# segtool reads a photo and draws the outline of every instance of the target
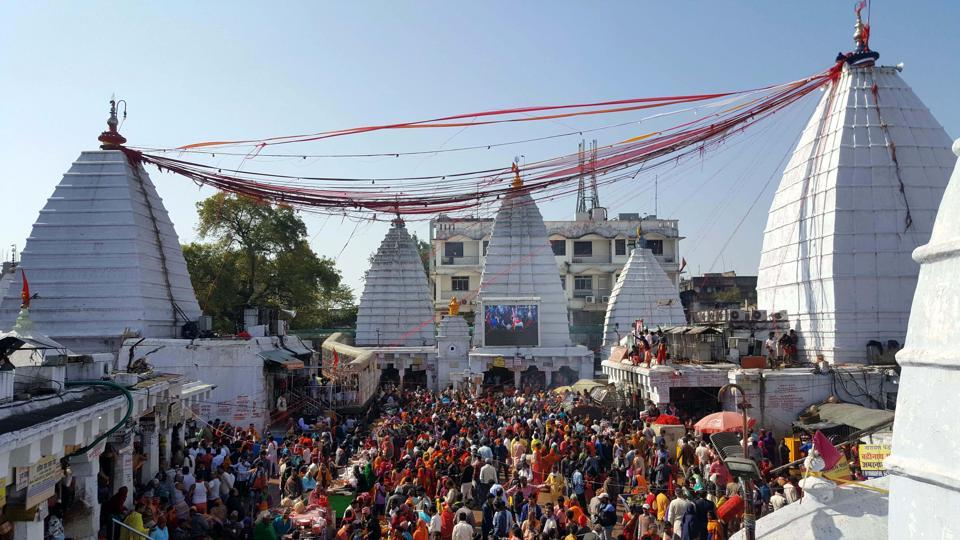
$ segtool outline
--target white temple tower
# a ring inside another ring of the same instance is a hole
[[[75,351],[83,353],[116,352],[125,331],[145,337],[178,338],[185,318],[196,322],[200,312],[177,235],[154,185],[141,165],[133,165],[119,147],[125,140],[116,131],[115,107],[108,125],[110,129],[101,135],[102,150],[83,152],[66,173],[41,211],[22,252],[20,266],[25,271],[31,292],[37,296],[31,301],[30,316],[37,332],[47,335]],[[21,302],[22,273],[18,272],[0,300],[0,329],[10,329],[17,315]]]
[[[886,462],[890,480],[889,538],[954,538],[960,536],[960,526],[955,513],[960,506],[960,476],[955,465],[960,461],[960,440],[952,436],[960,424],[953,404],[960,386],[960,353],[956,348],[954,326],[960,315],[960,164],[958,163],[942,201],[929,243],[916,249],[913,256],[921,266],[908,329],[906,347],[896,355],[902,369],[894,429],[892,453]],[[960,139],[953,144],[953,151],[960,157]]]
[[[486,377],[501,369],[495,380],[508,384],[502,377],[504,368],[512,373],[514,387],[523,387],[527,385],[545,387],[570,384],[581,378],[591,378],[594,374],[593,352],[580,345],[573,345],[570,338],[566,298],[560,281],[558,268],[539,209],[530,195],[523,190],[519,170],[515,168],[516,177],[511,191],[506,194],[495,218],[478,292],[478,301],[483,310],[478,312],[474,327],[474,347],[469,355],[471,373],[484,372]],[[507,309],[506,313],[497,315],[495,323],[489,324],[486,310]],[[536,306],[536,316],[530,319],[531,306]],[[536,320],[536,332],[530,332],[532,320]],[[510,305],[517,306],[517,311],[511,311]],[[526,319],[521,326],[516,322]]]
[[[522,191],[513,191],[506,195],[495,218],[478,292],[478,299],[482,302],[494,298],[534,298],[539,304],[540,347],[561,347],[571,345],[566,298],[561,285],[557,263],[548,239],[547,230],[540,211],[530,195]],[[478,344],[483,345],[483,336],[480,334]]]
[[[866,362],[866,344],[871,341],[903,343],[919,267],[909,256],[915,248],[926,243],[953,163],[949,136],[899,75],[900,68],[873,66],[877,54],[858,41],[858,52],[847,56],[838,79],[828,85],[785,170],[769,212],[758,273],[758,307],[772,312],[785,310],[792,327],[798,330],[800,355],[812,361],[818,353],[833,362]]]
[[[643,319],[645,327],[655,329],[660,326],[686,325],[686,320],[677,290],[649,249],[637,248],[632,251],[613,289],[609,300],[605,317],[603,346],[605,351],[610,347],[616,345],[618,338],[631,333],[636,319]]]
[[[355,342],[357,346],[411,347],[430,346],[435,344],[434,312],[425,270],[413,239],[408,232],[402,220],[398,218],[393,223],[378,249],[365,278],[364,290],[359,301]]]

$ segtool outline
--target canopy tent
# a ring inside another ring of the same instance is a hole
[[[743,427],[743,417],[740,413],[728,411],[722,411],[705,416],[693,426],[698,432],[706,434],[724,432],[731,432],[742,431]],[[748,427],[752,427],[756,423],[755,419],[748,417]]]
[[[272,365],[289,371],[294,370],[303,369],[305,366],[303,362],[295,357],[290,351],[278,349],[267,350],[257,353],[268,365]]]

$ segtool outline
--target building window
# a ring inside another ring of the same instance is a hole
[[[462,258],[464,253],[463,242],[446,242],[444,246],[444,257]]]
[[[592,291],[593,287],[593,276],[575,276],[574,279],[575,291]]]
[[[453,291],[461,292],[465,292],[470,290],[469,285],[469,276],[455,276],[451,278],[451,287]]]
[[[592,251],[593,241],[574,241],[574,256],[592,256]]]
[[[615,255],[620,256],[626,255],[626,239],[615,239]]]
[[[555,256],[566,256],[566,240],[551,240],[551,245],[553,252]]]
[[[489,243],[489,241],[485,240],[482,243],[482,255],[485,257],[487,254]]]
[[[663,240],[646,240],[645,242],[647,249],[651,250],[654,255],[663,255]]]

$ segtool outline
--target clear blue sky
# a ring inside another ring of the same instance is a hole
[[[25,2],[4,4],[0,18],[0,174],[4,205],[0,220],[0,248],[5,254],[13,242],[22,247],[39,210],[80,151],[95,148],[106,117],[106,102],[113,91],[129,102],[129,116],[121,130],[131,144],[171,146],[213,138],[245,138],[325,130],[378,122],[417,119],[490,108],[742,89],[799,78],[829,66],[838,51],[852,49],[853,1],[803,1],[649,2],[452,2]],[[726,269],[755,274],[768,205],[780,175],[776,165],[790,148],[814,104],[809,98],[759,133],[705,160],[660,176],[659,215],[681,220],[682,251],[693,272]],[[953,137],[960,133],[960,111],[957,107],[960,2],[879,0],[874,3],[872,44],[885,64],[906,63],[903,76]],[[246,167],[304,175],[381,176],[436,173],[504,166],[518,153],[532,160],[576,151],[576,137],[498,150],[399,159],[259,161]],[[641,117],[636,116],[424,133],[376,134],[283,149],[304,153],[405,151],[478,144],[540,136]],[[382,223],[356,223],[306,215],[314,249],[337,260],[347,282],[359,293],[360,277],[387,227]],[[180,177],[150,172],[183,242],[195,239],[195,202],[213,193]],[[654,212],[650,177],[642,175],[634,183],[614,185],[601,191],[601,202],[615,212]],[[722,256],[719,250],[771,174],[777,175]],[[545,219],[570,219],[576,201],[569,199],[542,204]],[[601,146],[643,131],[633,128],[598,133]],[[233,168],[240,160],[220,157],[206,160]],[[410,228],[426,238],[427,225],[415,222]]]

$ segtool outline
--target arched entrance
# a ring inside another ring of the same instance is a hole
[[[576,371],[568,366],[563,366],[555,372],[552,378],[552,386],[565,386],[572,385],[577,381],[579,376]]]
[[[403,388],[425,388],[427,385],[427,370],[417,370],[407,369],[404,374],[403,383]]]
[[[513,386],[514,380],[513,372],[505,367],[496,366],[492,366],[483,373],[483,386],[490,386],[496,388],[502,388],[508,386]]]
[[[400,379],[399,370],[392,364],[388,364],[386,368],[385,366],[382,370],[380,378],[380,385],[382,386],[388,384],[399,385]]]
[[[520,382],[520,387],[525,391],[535,391],[546,388],[546,373],[540,370],[535,366],[530,366],[521,373]]]

